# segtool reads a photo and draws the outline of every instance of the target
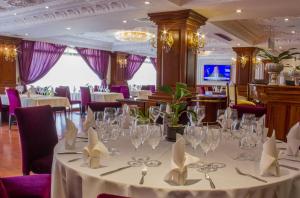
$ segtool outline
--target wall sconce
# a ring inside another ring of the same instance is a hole
[[[2,43],[1,45],[0,43],[0,56],[3,56],[6,61],[8,61],[12,62],[16,59],[17,53],[17,49],[16,51],[15,45],[11,44],[6,44]]]
[[[201,34],[197,32],[198,33],[192,33],[192,32],[188,34],[188,45],[191,50],[196,54],[201,52],[204,47],[206,42],[205,39],[205,35],[203,34],[199,35]]]
[[[117,62],[120,67],[121,69],[122,67],[122,69],[127,67],[127,58],[126,54],[118,54],[117,57]]]
[[[248,61],[248,57],[247,57],[243,55],[240,57],[240,61],[243,69],[245,67]]]
[[[174,39],[172,33],[168,32],[167,30],[163,30],[161,33],[160,38],[160,40],[162,44],[162,48],[165,52],[169,52],[171,49],[174,43]],[[155,35],[154,34],[150,40],[150,43],[153,48],[157,48],[157,40]]]
[[[236,58],[232,57],[231,60],[231,65],[236,65]]]

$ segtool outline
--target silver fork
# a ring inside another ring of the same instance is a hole
[[[146,167],[142,169],[142,176],[140,180],[139,184],[144,184],[144,177],[146,176],[147,172],[147,168]]]
[[[212,180],[208,174],[209,173],[205,173],[205,179],[209,181],[210,183],[211,188],[214,189],[215,189],[215,186]]]
[[[241,172],[238,168],[235,168],[236,172],[241,175],[250,177],[257,180],[262,182],[267,183],[267,181],[252,175],[245,173]]]

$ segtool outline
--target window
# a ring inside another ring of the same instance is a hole
[[[156,83],[156,71],[152,63],[151,63],[149,58],[147,58],[140,68],[136,73],[132,79],[128,81],[128,84],[131,85],[135,84],[138,85],[155,85]]]
[[[57,87],[62,85],[70,87],[71,91],[75,88],[78,90],[80,86],[84,86],[88,84],[93,85],[101,85],[101,81],[98,77],[89,67],[75,49],[67,48],[64,53],[58,61],[54,66],[43,78],[36,82],[31,85],[38,86],[43,86],[41,87],[48,86]]]

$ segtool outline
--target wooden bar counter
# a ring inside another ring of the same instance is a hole
[[[266,124],[269,129],[268,135],[272,135],[271,134],[274,128],[275,130],[277,139],[286,140],[286,136],[289,130],[296,122],[300,121],[300,86],[279,86],[269,85],[249,84],[249,94],[250,98],[259,100],[266,105],[267,109],[267,115]]]

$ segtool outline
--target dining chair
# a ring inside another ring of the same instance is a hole
[[[238,95],[238,90],[236,84],[232,83],[231,84],[227,83],[226,86],[226,93],[228,100],[228,106],[231,103],[235,105],[251,105],[255,106],[256,104],[253,102],[248,100],[246,97]]]
[[[84,114],[85,114],[85,112],[87,108],[88,103],[91,102],[91,95],[89,87],[80,87],[81,103],[81,113]]]
[[[120,88],[120,93],[122,93],[125,99],[126,99],[130,98],[130,94],[128,85],[121,85]]]
[[[94,85],[94,89],[93,87],[94,92],[99,92],[100,90],[100,86],[98,85]]]
[[[18,91],[14,88],[8,88],[7,87],[6,92],[8,98],[9,104],[9,129],[11,129],[12,121],[13,123],[13,118],[15,118],[15,109],[21,107],[21,102],[20,97]]]
[[[54,114],[54,115],[56,119],[56,114],[58,113],[62,114],[60,113],[63,112],[65,117],[66,117],[66,107],[64,106],[54,106],[56,107],[52,107],[52,110]],[[61,97],[67,97],[67,92],[64,88],[56,87],[55,90],[54,96]]]
[[[107,107],[121,108],[122,107],[122,103],[118,102],[90,102],[89,104],[88,102],[88,107],[90,107],[93,112],[105,111],[103,110]]]
[[[103,193],[105,194],[101,194],[96,197],[99,198],[130,198],[128,197],[120,196],[116,195],[108,194]]]
[[[70,112],[74,111],[73,110],[73,105],[79,105],[80,112],[81,110],[81,100],[72,100],[71,95],[70,89],[69,86],[60,86],[60,88],[64,88],[66,91],[68,100],[69,100],[71,106],[70,107]]]
[[[112,92],[121,93],[120,90],[121,92],[121,86],[119,85],[112,85],[110,88],[111,93]]]
[[[40,175],[20,176],[10,177],[0,178],[0,197],[3,198],[50,198],[51,188],[51,175],[49,174],[38,174]]]
[[[15,112],[19,128],[20,137],[22,154],[22,169],[23,175],[29,175],[31,171],[38,174],[43,173],[51,173],[51,169],[53,156],[53,150],[58,141],[56,127],[51,107],[48,105],[46,106],[42,106],[22,108],[17,108]]]

